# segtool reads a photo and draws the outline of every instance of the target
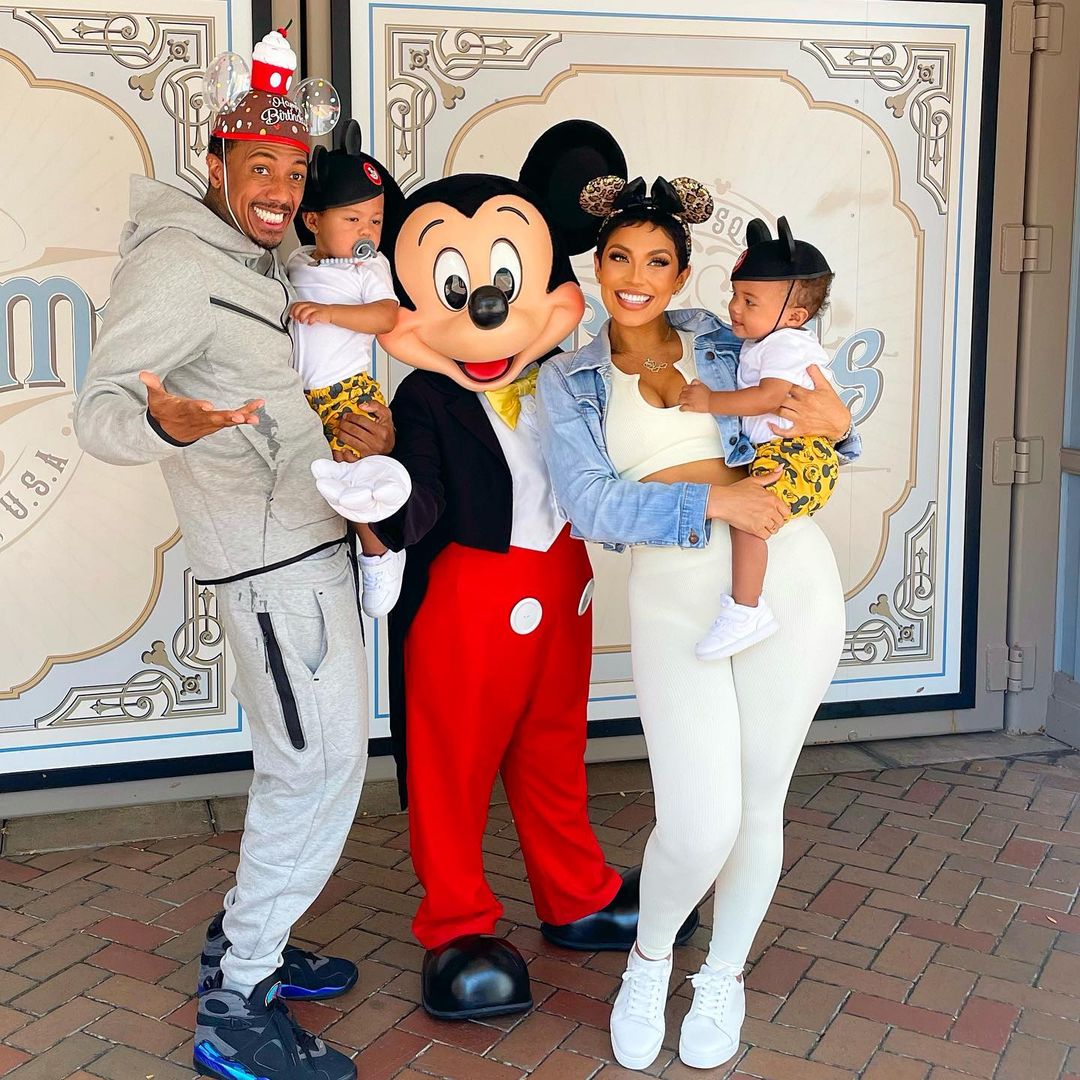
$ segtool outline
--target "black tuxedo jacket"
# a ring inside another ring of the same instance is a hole
[[[377,536],[392,550],[408,549],[401,595],[389,618],[389,685],[391,733],[403,808],[406,802],[404,641],[426,593],[431,563],[450,542],[486,551],[505,552],[509,550],[513,516],[513,489],[511,473],[491,423],[477,393],[464,388],[446,376],[419,369],[408,374],[396,390],[391,405],[396,431],[394,455],[410,472],[413,488],[408,502],[393,516],[372,526]]]

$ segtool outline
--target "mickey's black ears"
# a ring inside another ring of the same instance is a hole
[[[796,253],[796,242],[786,218],[782,216],[778,220],[777,224],[778,230],[778,239],[783,242],[786,247],[790,261],[794,264]]]
[[[747,226],[746,233],[746,246],[749,248],[760,243],[771,241],[772,237],[768,226],[761,218],[756,218],[751,220]]]
[[[588,251],[595,245],[598,229],[596,218],[582,210],[579,201],[581,191],[588,182],[598,176],[613,175],[627,179],[626,159],[616,140],[606,129],[590,121],[568,120],[555,125],[541,136],[530,150],[518,179],[538,197],[553,229],[559,236],[568,254],[573,255]]]
[[[358,122],[354,119],[350,119],[346,127],[342,140],[342,144],[347,154],[355,156],[361,153],[363,140],[362,135],[362,131]]]

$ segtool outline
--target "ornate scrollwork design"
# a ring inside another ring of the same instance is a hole
[[[930,501],[918,523],[904,534],[904,575],[892,591],[891,598],[882,592],[869,607],[871,617],[847,633],[840,664],[846,666],[934,659],[934,621],[936,550],[936,503]]]
[[[216,714],[221,711],[224,694],[225,668],[224,633],[217,616],[217,597],[208,587],[199,587],[190,570],[184,572],[184,619],[173,633],[168,647],[163,639],[154,639],[140,657],[143,665],[122,683],[105,686],[72,688],[58,707],[35,723],[38,728],[167,719],[193,715]]]
[[[202,73],[215,52],[213,19],[194,16],[166,16],[74,11],[60,12],[43,9],[15,9],[14,18],[36,29],[55,53],[104,54],[121,67],[131,72],[126,85],[143,102],[159,101],[174,124],[175,168],[177,174],[201,194],[205,185],[200,159],[207,146],[211,113],[202,96]]]
[[[389,31],[391,67],[388,86],[386,145],[399,160],[398,182],[405,192],[422,180],[427,172],[423,133],[440,108],[452,110],[466,95],[465,82],[483,68],[517,68],[528,70],[543,51],[563,39],[557,32],[391,27]]]
[[[895,118],[907,117],[919,140],[917,182],[932,196],[940,214],[947,213],[951,171],[951,142],[955,63],[954,46],[946,44],[913,44],[886,42],[832,41],[802,41],[801,48],[818,60],[830,78],[867,79],[886,92],[885,104]]]

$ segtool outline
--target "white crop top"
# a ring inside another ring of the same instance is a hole
[[[723,458],[723,444],[718,424],[710,413],[681,412],[678,406],[665,408],[651,405],[641,395],[638,375],[625,374],[613,364],[610,396],[605,418],[605,433],[609,457],[622,479],[635,481],[663,469],[700,460]],[[697,377],[694,355],[694,336],[688,332],[679,331],[683,355],[674,365],[688,382]]]

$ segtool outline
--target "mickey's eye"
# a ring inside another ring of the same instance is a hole
[[[468,268],[464,258],[456,249],[446,248],[436,258],[434,269],[434,282],[437,293],[445,306],[456,311],[463,309],[467,303],[470,290],[470,284]]]
[[[508,302],[512,302],[520,290],[522,271],[520,256],[512,243],[505,239],[499,239],[492,246],[490,259],[491,275],[494,286],[504,293]]]

